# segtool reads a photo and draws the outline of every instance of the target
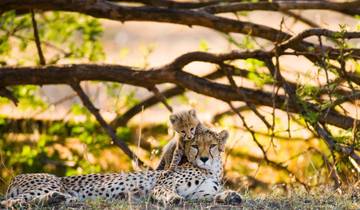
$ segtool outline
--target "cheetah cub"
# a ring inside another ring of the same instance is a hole
[[[173,171],[182,160],[184,155],[184,147],[186,142],[189,142],[194,139],[195,132],[203,127],[196,115],[196,111],[192,108],[191,110],[183,111],[170,115],[170,121],[172,125],[174,130],[180,135],[180,137],[171,141],[164,147],[161,159],[159,164],[156,170],[166,170]]]

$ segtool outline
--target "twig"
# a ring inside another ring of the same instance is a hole
[[[164,105],[170,112],[173,112],[173,108],[169,105],[165,96],[164,97],[164,93],[163,95],[156,86],[154,86],[148,89],[151,90],[154,94]]]
[[[317,149],[313,147],[310,147],[309,150],[311,150],[321,155],[322,158],[331,176],[335,183],[334,188],[337,189],[341,186],[341,180],[337,172],[335,164],[331,164],[329,160],[324,153]]]
[[[233,109],[230,109],[216,114],[215,114],[212,119],[211,122],[214,123],[218,122],[220,120],[224,117],[228,115],[232,115],[237,114],[231,110]],[[245,105],[241,105],[243,106],[235,107],[235,109],[240,112],[250,109],[249,108],[249,107]]]
[[[312,21],[311,20],[301,16],[301,15],[295,13],[291,11],[280,11],[283,13],[291,17],[292,17],[296,20],[298,20],[310,26],[311,27],[315,28],[319,28],[320,26],[316,23]]]
[[[245,118],[240,114],[242,113],[238,112],[231,102],[227,102],[229,106],[239,117],[241,119],[244,126],[250,133],[251,134],[254,141],[261,150],[263,154],[264,158],[266,162],[269,160],[266,153],[265,149],[263,147],[257,139],[255,133],[247,124]]]
[[[358,91],[355,92],[349,95],[346,95],[337,99],[330,104],[331,105],[327,107],[327,109],[331,109],[346,102],[354,100],[360,99],[360,92]]]
[[[227,69],[230,68],[232,68],[232,71],[233,69],[232,66],[225,64],[220,64],[228,79],[230,84],[235,88],[238,93],[243,95],[243,97],[245,97],[243,93],[241,92],[232,76],[231,72]],[[269,130],[271,127],[270,123],[265,119],[265,118],[256,108],[254,104],[250,102],[246,102],[246,104],[258,117],[266,126]]]
[[[72,93],[74,94],[71,94],[62,98],[61,98],[58,100],[50,104],[49,105],[48,107],[52,106],[56,106],[65,102],[72,99],[78,95],[76,93]],[[38,115],[46,111],[49,108],[45,108],[41,110],[40,110],[35,113],[31,115],[31,118],[33,118]]]
[[[141,165],[143,165],[143,163],[128,147],[124,142],[117,137],[115,132],[111,126],[109,126],[100,114],[98,109],[95,107],[81,87],[78,82],[74,82],[70,84],[73,90],[77,93],[83,104],[95,117],[100,124],[112,139],[113,143],[120,147],[124,153],[128,156],[133,160],[137,160],[140,164]]]
[[[37,24],[35,17],[35,14],[33,9],[31,9],[31,16],[33,28],[34,37],[38,54],[39,58],[40,65],[46,65],[45,57],[44,56],[41,47],[40,37],[39,36]]]

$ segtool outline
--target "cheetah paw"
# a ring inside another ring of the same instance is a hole
[[[173,196],[165,203],[168,205],[178,205],[184,202],[184,198],[180,196]]]
[[[237,205],[241,204],[242,200],[240,195],[237,192],[229,190],[230,191],[225,191],[219,194],[215,197],[215,201],[219,203],[223,203],[229,205]]]
[[[53,192],[49,195],[48,200],[48,205],[58,204],[59,203],[66,201],[66,196],[64,194],[57,192]]]
[[[23,199],[7,199],[9,200],[4,200],[0,202],[0,209],[3,208],[7,209],[12,208],[17,205],[21,205],[20,206],[24,204],[25,203]]]

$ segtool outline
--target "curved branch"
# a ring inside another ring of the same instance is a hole
[[[228,3],[218,4],[207,6],[200,9],[213,14],[232,12],[261,10],[266,11],[280,11],[295,10],[299,9],[304,10],[331,10],[340,12],[351,15],[355,15],[360,14],[360,1],[346,2],[339,2],[319,1],[313,0],[315,1],[287,1],[265,2],[250,3],[248,2],[232,3]]]
[[[186,72],[180,71],[169,71],[160,69],[151,71],[139,71],[129,67],[116,65],[77,64],[79,65],[58,65],[42,67],[0,67],[0,83],[4,86],[31,84],[37,85],[54,84],[69,84],[72,80],[81,81],[89,80],[96,81],[106,81],[117,82],[147,88],[151,87],[157,84],[172,83],[201,94],[215,98],[224,101],[239,101],[250,102],[256,105],[263,105],[273,107],[273,98],[272,94],[264,91],[251,89],[242,87],[237,90],[230,86],[213,82]],[[353,118],[342,115],[334,111],[330,111],[325,115],[320,115],[319,121],[326,123],[345,129],[352,128],[355,121]],[[287,108],[283,106],[286,102],[286,97],[282,95],[276,97],[275,107],[283,110]],[[299,112],[293,104],[289,104],[289,112]],[[316,108],[313,104],[307,103],[308,107]],[[360,125],[357,121],[356,125]]]

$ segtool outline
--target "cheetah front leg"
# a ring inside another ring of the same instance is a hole
[[[223,203],[229,205],[237,205],[241,204],[242,200],[240,195],[235,191],[231,190],[226,190],[221,192],[216,195],[215,196],[214,201],[218,203]]]
[[[37,194],[42,192],[32,191],[34,192],[24,193],[19,195],[14,198],[12,198],[5,200],[1,202],[1,206],[5,208],[11,208],[16,206],[25,207],[23,206],[34,205],[42,205],[40,206],[52,205],[64,202],[69,203],[75,201],[75,200],[72,196],[59,192],[55,191],[51,191],[47,193],[43,193],[39,195]]]
[[[182,197],[177,193],[173,190],[163,186],[158,185],[156,186],[155,186],[151,193],[151,198],[156,201],[161,203],[166,206],[169,205],[177,205],[183,202],[184,200],[184,198]]]
[[[171,171],[175,171],[175,170],[180,162],[184,154],[183,149],[178,146],[175,150],[168,170]]]
[[[169,166],[169,168],[168,168],[162,172],[162,177],[165,177],[169,175],[170,173],[175,171],[183,156],[184,155],[183,150],[177,147],[174,152],[171,162]]]

